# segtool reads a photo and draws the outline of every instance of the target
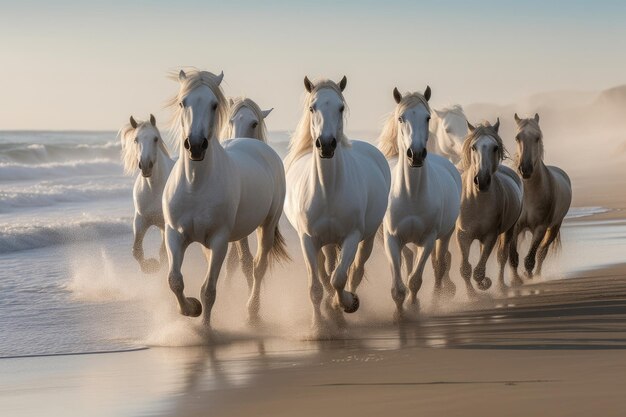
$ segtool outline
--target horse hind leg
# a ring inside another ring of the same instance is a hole
[[[147,273],[153,273],[157,272],[160,266],[159,262],[155,259],[151,258],[146,259],[144,255],[143,242],[146,232],[151,225],[140,214],[136,214],[134,218],[133,227],[134,237],[133,248],[132,252],[134,257],[140,265],[142,272]]]
[[[461,254],[461,258],[460,273],[466,285],[467,293],[470,298],[476,296],[476,292],[471,282],[472,271],[472,267],[469,261],[469,257],[472,240],[468,235],[460,230],[457,230],[457,240]]]
[[[507,263],[509,257],[510,247],[514,232],[514,227],[512,227],[499,237],[498,245],[497,250],[497,257],[499,268],[498,284],[500,292],[504,294],[506,291],[507,287],[504,280],[504,275],[505,267]]]
[[[234,275],[238,266],[238,261],[239,259],[237,253],[237,249],[234,243],[229,245],[229,249],[227,253],[225,269],[227,282],[231,282]],[[248,285],[250,290],[251,282]]]
[[[401,252],[402,256],[402,261],[404,264],[405,269],[407,276],[413,271],[414,265],[414,260],[416,255],[411,248],[408,245],[403,248]]]
[[[398,238],[386,232],[385,231],[384,242],[385,252],[391,267],[392,282],[391,295],[396,305],[396,310],[394,317],[396,321],[401,321],[404,316],[404,312],[403,305],[406,297],[407,289],[402,278],[402,272],[401,261],[402,247]]]
[[[222,265],[226,256],[228,249],[228,233],[222,232],[212,236],[210,241],[206,244],[204,252],[207,259],[208,267],[207,273],[201,291],[204,309],[203,322],[206,327],[210,327],[210,323],[212,310],[216,297],[216,292],[217,284]]]
[[[415,266],[408,279],[408,283],[410,294],[410,304],[417,305],[417,294],[422,285],[423,279],[423,273],[425,265],[435,246],[436,237],[433,235],[427,238],[423,246],[419,252],[419,258]]]
[[[537,265],[536,274],[541,276],[543,264],[550,248],[552,246],[558,245],[560,234],[560,225],[548,229],[544,240],[540,247],[537,258]]]
[[[348,270],[354,261],[361,238],[360,234],[355,231],[345,238],[341,245],[341,250],[337,266],[332,274],[331,283],[336,292],[335,303],[335,307],[342,307],[345,313],[353,313],[357,311],[359,307],[359,299],[355,294],[345,290],[348,278]]]
[[[486,265],[489,258],[497,241],[498,235],[494,234],[488,236],[483,243],[482,241],[480,258],[474,270],[473,275],[474,280],[477,282],[478,288],[484,291],[490,288],[491,284],[492,284],[491,279],[486,276]]]
[[[371,255],[374,246],[375,236],[373,236],[360,242],[357,251],[354,263],[353,264],[349,271],[349,276],[348,287],[349,291],[355,293],[365,274],[365,265]]]
[[[236,242],[235,246],[237,250],[238,259],[240,262],[242,271],[245,275],[248,286],[249,294],[252,290],[254,277],[253,277],[254,264],[253,257],[250,250],[248,238],[246,237]]]
[[[435,274],[435,296],[439,297],[443,295],[452,298],[456,292],[456,287],[450,278],[448,273],[450,268],[451,254],[448,249],[450,241],[453,231],[436,241],[435,248],[431,256],[432,258],[433,269]]]

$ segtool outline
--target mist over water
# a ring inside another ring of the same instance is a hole
[[[228,281],[222,273],[213,315],[215,333],[208,337],[199,320],[180,316],[163,269],[152,275],[144,275],[131,255],[133,206],[132,195],[133,177],[124,177],[119,159],[120,147],[114,132],[0,132],[0,313],[0,357],[114,351],[153,346],[189,346],[258,337],[276,337],[299,340],[308,338],[311,311],[305,267],[295,232],[283,217],[280,225],[286,237],[293,263],[275,266],[265,278],[261,300],[264,325],[254,331],[246,325],[247,286],[241,271]],[[363,327],[391,325],[394,305],[391,299],[389,269],[382,246],[377,244],[367,268],[366,276],[359,290],[361,310],[347,318],[353,333],[336,332],[336,337],[349,337]],[[603,224],[592,222],[583,226],[569,225],[563,229],[564,249],[560,257],[546,264],[549,277],[560,278],[594,257],[596,264],[616,262],[619,245],[624,245],[622,234],[599,256],[592,255],[582,243],[601,239],[604,229],[619,230],[626,228],[623,224]],[[456,299],[444,309],[432,305],[432,270],[428,264],[420,296],[422,314],[439,313],[463,307],[465,296],[459,275],[456,245],[453,241],[452,278],[458,289]],[[183,268],[187,295],[197,297],[206,272],[206,263],[198,245],[192,245],[187,253]],[[288,134],[279,132],[271,134],[270,143],[282,157],[286,154]],[[158,231],[152,230],[144,240],[148,256],[156,255],[160,241]],[[570,217],[586,216],[606,209],[602,207],[574,208]],[[378,132],[366,132],[353,136],[374,140]],[[256,244],[252,236],[250,243],[254,252]]]

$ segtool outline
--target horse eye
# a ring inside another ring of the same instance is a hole
[[[255,128],[258,126],[258,122],[254,121],[256,122],[253,122],[252,127]]]
[[[477,150],[475,145],[474,145],[471,147],[472,151],[476,151]]]
[[[498,151],[499,150],[498,146],[497,146],[493,148],[493,151],[494,153]]]
[[[312,106],[310,106],[309,109],[309,110],[312,114],[314,110]]]
[[[180,102],[179,103],[179,107],[182,108],[184,107],[184,105],[182,101]]]
[[[138,143],[138,138],[134,138],[134,143]]]
[[[218,105],[217,103],[214,103],[212,108],[214,112],[216,109],[217,111]]]
[[[158,142],[158,137],[154,137],[153,141],[156,143]]]
[[[342,105],[339,110],[341,114],[342,112],[343,114],[345,107],[343,105]]]
[[[404,123],[404,121],[403,117],[399,117],[398,120],[399,123]]]
[[[429,115],[427,118],[427,121],[430,121],[431,119],[431,118]]]

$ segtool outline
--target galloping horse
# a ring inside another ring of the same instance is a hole
[[[286,158],[287,192],[285,212],[289,220],[298,233],[309,276],[310,296],[313,307],[313,328],[319,330],[323,322],[320,307],[323,297],[323,285],[333,299],[332,313],[339,325],[344,325],[340,307],[347,313],[354,313],[359,307],[359,299],[355,292],[364,274],[364,266],[371,254],[376,234],[386,210],[391,178],[388,164],[381,152],[370,144],[360,141],[350,141],[344,134],[344,112],[346,105],[343,95],[347,82],[346,76],[338,83],[328,80],[313,83],[305,76],[304,83],[307,94],[301,119],[290,143],[289,153]],[[335,258],[338,253],[339,257],[335,267]]]
[[[411,304],[415,304],[417,295],[422,283],[423,270],[429,256],[433,253],[433,265],[435,273],[435,294],[440,294],[443,288],[443,280],[450,268],[449,242],[454,230],[460,207],[461,179],[457,170],[450,161],[441,156],[427,153],[427,145],[429,141],[429,132],[428,128],[431,112],[428,103],[432,90],[428,87],[424,94],[408,93],[403,96],[396,88],[392,94],[397,104],[395,111],[389,116],[379,140],[379,146],[388,159],[395,160],[388,208],[384,221],[384,236],[385,250],[392,270],[393,282],[391,294],[397,306],[396,317],[402,318],[406,290],[401,273],[401,253],[407,244],[413,244],[422,250],[415,251],[417,261],[414,269],[410,271],[408,280]],[[454,294],[454,285],[447,276],[446,285],[450,293]]]
[[[181,70],[178,76],[180,90],[170,103],[176,109],[174,124],[180,134],[180,155],[166,184],[163,200],[166,229],[166,247],[170,266],[168,279],[171,290],[175,293],[181,313],[188,316],[199,316],[204,308],[203,323],[209,327],[211,312],[216,296],[216,287],[221,267],[227,252],[229,242],[238,241],[257,229],[258,249],[253,268],[254,281],[248,302],[248,319],[253,322],[259,319],[261,282],[271,261],[288,259],[284,240],[277,227],[283,208],[285,193],[285,179],[282,161],[272,148],[261,141],[253,139],[234,139],[222,146],[216,135],[226,121],[227,103],[220,86],[224,74],[217,76],[209,72],[193,70],[187,73]],[[202,243],[208,263],[208,270],[202,289],[202,305],[197,299],[185,296],[181,268],[185,251],[192,242]]]
[[[513,276],[513,284],[523,283],[517,271],[519,259],[517,248],[518,236],[527,230],[532,232],[532,240],[530,249],[525,259],[525,268],[528,276],[532,278],[538,250],[537,274],[541,274],[542,266],[551,245],[558,243],[560,234],[560,228],[564,218],[568,211],[572,200],[572,191],[571,182],[568,176],[562,169],[552,166],[546,166],[543,161],[543,137],[539,124],[539,115],[535,114],[534,118],[522,119],[515,114],[515,119],[517,126],[517,133],[515,138],[517,143],[517,166],[523,180],[524,188],[524,194],[522,212],[515,228],[510,249],[510,263]]]
[[[491,286],[491,280],[485,274],[487,261],[498,240],[497,256],[500,268],[499,277],[500,288],[504,290],[504,269],[508,257],[509,246],[512,239],[515,225],[520,215],[522,203],[522,183],[513,170],[500,164],[506,154],[502,140],[498,134],[499,119],[493,126],[487,123],[475,127],[468,123],[469,131],[463,145],[463,170],[462,179],[463,187],[460,216],[457,222],[457,237],[462,257],[462,261],[460,270],[470,296],[476,295],[471,282],[472,268],[468,260],[472,242],[477,239],[481,244],[480,260],[474,269],[474,279],[480,289],[485,290]]]
[[[460,105],[454,105],[440,109],[433,109],[432,118],[430,122],[430,137],[427,146],[428,152],[437,154],[446,158],[459,168],[462,155],[462,148],[464,139],[468,132],[467,119]]]
[[[229,98],[229,108],[227,117],[227,121],[224,125],[220,140],[224,143],[229,139],[238,138],[251,138],[267,143],[267,133],[264,119],[268,116],[273,109],[263,110],[251,99],[244,97]],[[227,278],[236,270],[238,261],[240,262],[242,270],[246,278],[249,290],[251,291],[253,282],[253,258],[249,247],[248,236],[231,245],[226,260],[226,274]]]
[[[166,255],[164,237],[164,224],[162,204],[163,191],[174,162],[170,157],[166,146],[156,125],[156,118],[151,114],[149,121],[136,121],[131,115],[129,124],[125,125],[120,131],[122,146],[122,158],[126,174],[133,174],[137,169],[141,169],[141,174],[137,176],[133,190],[133,196],[135,211],[133,226],[134,237],[133,254],[144,273],[155,273],[166,260]],[[143,242],[145,234],[151,226],[159,227],[162,237],[162,242],[160,252],[160,262],[153,258],[144,258]]]

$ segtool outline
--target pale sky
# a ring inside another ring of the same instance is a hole
[[[393,109],[392,90],[395,85],[402,91],[423,90],[428,83],[433,91],[432,104],[487,102],[507,103],[537,92],[556,90],[594,91],[626,83],[626,1],[457,1],[374,0],[337,2],[328,0],[292,1],[267,0],[229,1],[158,0],[154,1],[0,1],[0,129],[116,130],[132,114],[144,119],[152,111],[162,125],[170,116],[162,105],[178,86],[166,78],[166,73],[185,65],[226,74],[223,86],[227,95],[248,95],[264,108],[276,108],[267,121],[270,130],[292,130],[299,117],[304,75],[339,79],[345,74],[349,80],[345,94],[350,108],[349,129],[379,129],[383,116]]]

